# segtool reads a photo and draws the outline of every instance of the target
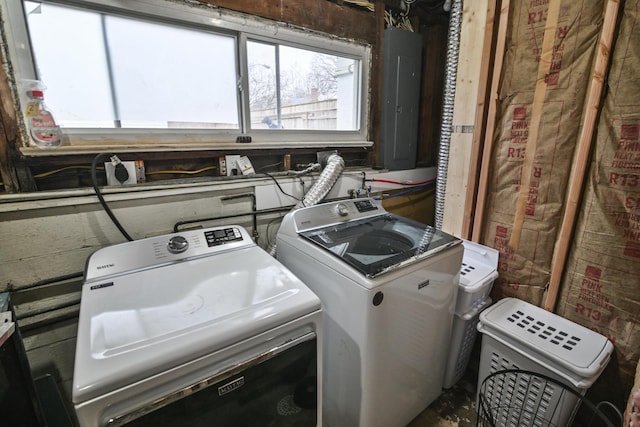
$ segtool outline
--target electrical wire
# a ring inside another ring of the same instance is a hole
[[[287,206],[283,206],[271,208],[257,210],[253,210],[249,212],[245,213],[238,213],[226,215],[193,219],[179,221],[174,224],[173,231],[177,232],[181,231],[181,226],[204,222],[212,221],[216,221],[226,219],[248,216],[263,215],[276,213],[287,212],[291,210],[295,205],[291,205]]]
[[[145,172],[146,175],[167,174],[188,174],[193,175],[201,173],[210,170],[214,170],[218,168],[215,166],[208,166],[200,169],[194,170],[162,170],[149,172]]]
[[[431,186],[433,184],[431,183],[427,184],[425,184],[409,188],[407,190],[392,194],[385,197],[384,199],[388,199],[402,196],[415,192],[422,190]],[[382,197],[376,197],[373,199],[378,200],[382,200]]]
[[[34,178],[43,178],[66,170],[75,169],[91,169],[91,167],[89,166],[85,166],[75,165],[73,166],[69,166],[45,172],[44,172],[34,175]],[[98,169],[104,169],[103,167],[99,167]]]
[[[385,28],[394,27],[408,31],[414,32],[414,30],[409,17],[412,2],[405,2],[407,7],[406,11],[402,12],[403,13],[392,12],[385,10]],[[393,15],[397,15],[397,17]]]
[[[363,7],[371,11],[375,11],[375,5],[371,1],[361,0],[344,0],[344,2],[356,5],[362,7]]]
[[[265,175],[272,179],[281,193],[297,201],[301,201],[301,199],[294,196],[284,191],[275,177],[268,173],[264,172],[261,172]]]
[[[406,9],[401,15],[400,21],[398,26],[402,29],[413,32],[413,27],[408,17],[410,12],[412,2],[406,1],[405,2],[407,8]]]
[[[616,424],[621,426],[624,419],[624,417],[620,410],[612,403],[608,401],[600,401],[596,406],[597,410],[602,412],[602,408],[605,407],[609,409],[610,411],[614,412],[620,421],[620,424]]]
[[[68,166],[57,169],[44,172],[34,175],[33,176],[35,179],[47,177],[67,170],[76,169],[86,169],[90,170],[91,168],[90,166],[74,165],[72,166]],[[4,182],[0,181],[0,186],[4,186]],[[96,168],[99,170],[103,170],[105,168],[101,167]]]
[[[91,173],[93,188],[103,208],[107,214],[114,224],[125,238],[129,241],[133,241],[134,240],[126,231],[122,226],[113,213],[107,204],[99,189],[97,181],[97,176],[96,171],[98,162],[104,157],[110,157],[113,155],[109,153],[99,153],[94,159],[92,163],[91,169]]]
[[[276,163],[265,165],[259,168],[258,170],[261,171],[267,168],[279,166],[283,164],[283,162],[278,162]]]
[[[436,178],[431,179],[415,183],[402,182],[398,181],[383,179],[379,179],[373,178],[375,179],[365,179],[365,182],[379,182],[399,185],[408,186],[417,186],[434,183],[436,180]]]
[[[215,170],[218,168],[215,166],[208,166],[200,169],[194,170],[163,170],[148,172],[145,173],[145,175],[172,174],[184,174],[193,175],[201,173],[210,170]],[[76,169],[91,169],[91,166],[85,166],[76,165],[72,166],[69,166],[49,171],[43,172],[39,174],[34,175],[35,179],[47,177],[67,170]],[[103,170],[103,167],[97,167],[96,170]],[[5,185],[0,180],[0,185]]]
[[[210,170],[216,170],[218,166],[208,166],[200,169],[194,170],[163,170],[148,172],[144,173],[147,175],[166,174],[189,174],[193,175],[201,173]],[[91,166],[74,165],[72,166],[68,166],[61,168],[44,172],[34,175],[34,178],[42,178],[50,176],[57,173],[62,172],[66,170],[77,169],[91,169]],[[104,170],[104,167],[97,167],[96,170]],[[0,186],[2,183],[0,181]]]

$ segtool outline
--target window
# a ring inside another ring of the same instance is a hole
[[[333,55],[315,52],[299,48],[249,41],[247,47],[251,124],[252,128],[327,130],[356,130],[358,125],[357,111],[353,102],[356,91],[356,80],[358,65],[356,60]]]
[[[238,99],[236,95],[235,37],[100,13],[26,1],[25,5],[29,32],[40,78],[47,87],[46,101],[62,127],[103,128],[219,128],[238,129]]]
[[[37,1],[7,0],[1,11],[11,18],[5,26],[12,63],[22,104],[26,103],[26,86],[36,81],[44,86],[45,101],[64,133],[66,145],[124,144],[133,145],[170,142],[187,146],[231,142],[241,134],[251,135],[254,142],[288,145],[304,142],[357,141],[360,145],[366,138],[369,47],[293,29],[279,24],[196,4],[145,0],[130,2],[111,0]]]

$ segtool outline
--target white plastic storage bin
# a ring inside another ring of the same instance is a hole
[[[459,286],[455,312],[460,315],[464,315],[472,311],[484,303],[491,291],[493,283],[498,276],[497,269],[499,254],[497,250],[469,241],[463,241],[464,249],[463,261],[460,276]]]
[[[452,331],[448,361],[446,369],[443,387],[449,388],[456,384],[464,374],[468,365],[477,334],[477,326],[480,313],[491,304],[491,298],[487,297],[484,302],[473,310],[465,314],[461,315],[456,313],[453,319]]]
[[[479,368],[478,391],[484,379],[491,373],[506,369],[517,369],[531,371],[548,376],[574,388],[582,396],[599,376],[607,365],[613,352],[613,345],[603,336],[573,322],[528,303],[514,298],[505,298],[481,313],[479,317],[478,329],[482,334],[481,358]],[[553,415],[553,425],[567,425],[571,420],[580,401],[576,400],[561,403],[563,410]],[[510,391],[514,388],[490,387],[501,391],[501,400],[524,399],[538,401],[543,398],[554,403],[554,389],[543,391],[544,396],[538,396],[533,392],[526,396],[509,396]],[[490,401],[492,396],[484,396]]]

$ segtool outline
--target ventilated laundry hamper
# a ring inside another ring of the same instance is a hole
[[[508,369],[527,370],[547,376],[571,387],[578,393],[574,396],[561,393],[560,389],[552,385],[523,388],[518,379],[513,378],[505,384],[485,384],[483,399],[490,405],[494,403],[516,407],[535,407],[535,416],[530,423],[520,420],[516,427],[538,426],[534,419],[547,419],[549,425],[565,426],[570,423],[578,408],[581,400],[575,396],[583,396],[600,375],[609,361],[613,351],[613,345],[604,336],[531,304],[514,298],[504,298],[480,314],[478,328],[482,335],[481,356],[478,380],[478,394],[484,380],[493,373]],[[508,410],[503,422],[495,425],[511,426]],[[553,414],[544,414],[545,408],[558,407]],[[564,400],[558,404],[557,399]]]
[[[601,402],[597,406],[568,385],[539,373],[517,369],[496,371],[484,379],[480,387],[477,411],[476,427],[500,427],[504,426],[517,427],[524,426],[547,427],[566,427],[571,420],[571,415],[563,415],[564,411],[568,412],[580,408],[580,419],[571,424],[575,427],[620,427],[622,423],[622,414],[609,402]]]
[[[456,384],[462,377],[466,371],[477,335],[477,326],[480,313],[491,304],[491,298],[487,297],[482,305],[463,315],[454,314],[448,364],[445,371],[445,379],[443,385],[444,388],[449,388]]]
[[[453,320],[448,361],[443,384],[443,388],[450,388],[458,382],[466,371],[477,334],[477,325],[480,313],[484,309],[490,305],[491,301],[489,297],[494,281],[498,277],[497,266],[499,253],[494,249],[469,241],[463,241],[464,249],[463,260],[460,275],[456,308]]]
[[[463,259],[459,282],[458,293],[456,304],[455,313],[462,315],[469,313],[484,304],[491,291],[493,283],[498,276],[497,267],[499,254],[497,250],[469,241],[463,241],[464,250]]]

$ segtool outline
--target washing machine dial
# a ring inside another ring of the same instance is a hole
[[[349,214],[348,207],[347,208],[346,204],[340,203],[338,204],[337,204],[335,208],[335,212],[340,216],[346,216]]]
[[[174,236],[168,241],[167,248],[169,252],[176,254],[186,251],[189,245],[187,239],[182,236]]]

